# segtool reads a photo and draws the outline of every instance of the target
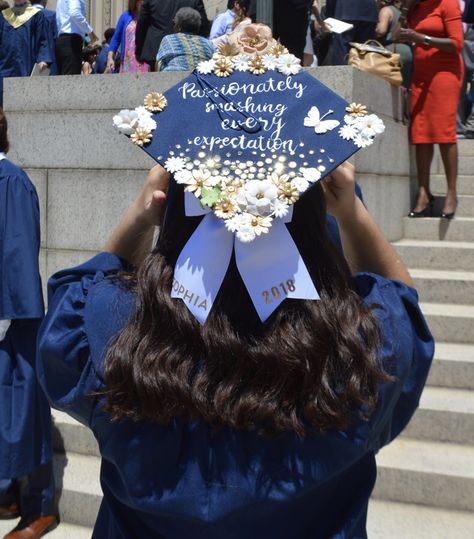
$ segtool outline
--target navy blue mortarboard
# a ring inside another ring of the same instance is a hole
[[[371,145],[375,136],[384,130],[383,122],[360,104],[350,104],[306,72],[302,71],[297,59],[277,46],[269,54],[249,56],[244,54],[230,56],[216,55],[213,59],[201,63],[196,70],[162,95],[157,93],[147,94],[143,105],[132,111],[123,111],[113,119],[117,128],[128,135],[154,159],[172,173],[176,182],[184,185],[186,216],[210,214],[185,248],[175,270],[176,297],[194,297],[189,303],[207,298],[205,307],[188,306],[203,324],[229,265],[224,263],[215,276],[208,277],[216,268],[207,268],[206,280],[201,272],[200,283],[190,283],[187,274],[194,276],[196,267],[203,268],[210,253],[197,254],[196,243],[214,231],[228,243],[221,250],[231,256],[234,246],[238,267],[261,318],[265,320],[285,297],[318,298],[315,290],[284,223],[291,221],[292,206],[312,185],[331,172],[360,148]],[[254,270],[260,263],[243,245],[257,240],[261,248],[265,244],[267,257],[277,233],[280,246],[283,239],[289,246],[286,255],[295,261],[293,270],[288,268],[268,281],[279,283],[280,288],[267,298],[264,283],[259,283]],[[259,307],[256,296],[267,300]]]

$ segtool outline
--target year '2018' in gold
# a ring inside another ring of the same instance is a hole
[[[294,281],[289,278],[285,283],[281,282],[278,286],[274,286],[269,290],[263,291],[262,295],[264,298],[266,304],[270,304],[274,301],[279,300],[284,296],[288,296],[289,292],[295,292],[296,288]]]

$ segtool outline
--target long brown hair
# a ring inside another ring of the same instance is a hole
[[[321,301],[286,300],[264,325],[260,322],[233,259],[207,322],[202,327],[188,311],[183,302],[170,297],[174,265],[181,250],[201,218],[184,218],[183,188],[174,184],[169,195],[167,215],[158,247],[144,262],[135,276],[121,281],[135,288],[137,298],[136,309],[127,325],[109,348],[105,359],[106,408],[114,419],[144,420],[165,424],[178,417],[188,420],[202,420],[216,427],[226,426],[272,434],[289,431],[304,435],[307,426],[322,430],[347,428],[356,416],[368,417],[376,404],[379,383],[389,380],[378,363],[379,329],[371,307],[365,306],[352,288],[350,271],[345,260],[327,234],[324,198],[320,186],[316,186],[295,205],[293,220],[288,226],[321,296]]]
[[[235,0],[234,5],[234,11],[238,6],[238,11],[235,12],[236,14],[234,21],[232,25],[232,30],[234,30],[247,16],[250,5],[250,0]]]

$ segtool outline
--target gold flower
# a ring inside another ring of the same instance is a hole
[[[223,199],[215,205],[214,210],[215,215],[219,218],[223,219],[227,219],[232,217],[236,214],[237,208],[233,201],[227,199]]]
[[[247,214],[248,220],[248,224],[254,232],[256,236],[260,236],[262,234],[267,233],[272,225],[272,220],[270,217],[254,216],[256,215]]]
[[[228,43],[222,43],[218,45],[217,57],[234,57],[240,54],[240,48],[234,43],[226,42]]]
[[[271,175],[271,179],[274,184],[278,187],[286,185],[289,181],[289,175],[287,174],[280,174],[277,172],[273,172]]]
[[[151,112],[160,112],[164,110],[168,104],[165,96],[160,93],[156,92],[151,93],[147,94],[144,100],[144,104],[145,108]]]
[[[267,69],[266,68],[263,61],[262,57],[256,54],[249,60],[249,70],[255,75],[259,75],[265,73]]]
[[[358,103],[353,102],[347,107],[346,108],[346,112],[348,112],[350,116],[357,117],[362,117],[366,115],[368,111],[366,106]]]
[[[276,43],[272,48],[269,53],[277,57],[278,57],[284,54],[288,54],[289,52],[287,48],[285,47],[280,43]]]
[[[242,181],[238,179],[227,179],[221,184],[221,189],[223,196],[227,198],[231,198],[236,197],[239,193],[242,187]]]
[[[215,62],[214,72],[217,76],[222,77],[228,77],[233,71],[233,62],[229,58],[225,57],[219,57]]]
[[[140,146],[143,146],[151,142],[152,135],[150,130],[138,127],[131,135],[131,140],[136,144]]]
[[[282,182],[278,184],[278,198],[283,201],[290,205],[296,203],[299,198],[299,193],[297,188],[289,182]]]

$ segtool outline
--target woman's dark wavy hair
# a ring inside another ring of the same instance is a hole
[[[202,327],[181,301],[170,297],[174,266],[180,252],[201,219],[184,217],[183,190],[173,182],[168,198],[168,207],[164,225],[157,247],[145,260],[135,275],[122,278],[122,283],[135,289],[137,297],[136,312],[108,350],[105,363],[106,409],[115,420],[132,419],[167,424],[174,418],[203,421],[215,427],[227,426],[269,434],[293,431],[302,437],[309,426],[319,430],[346,429],[356,417],[368,417],[376,404],[379,383],[389,380],[378,362],[379,330],[372,308],[364,305],[352,287],[349,267],[327,232],[324,196],[319,185],[308,192],[294,207],[293,221],[288,226],[321,296],[321,301],[285,300],[267,322],[261,324],[233,259],[207,322]]]

